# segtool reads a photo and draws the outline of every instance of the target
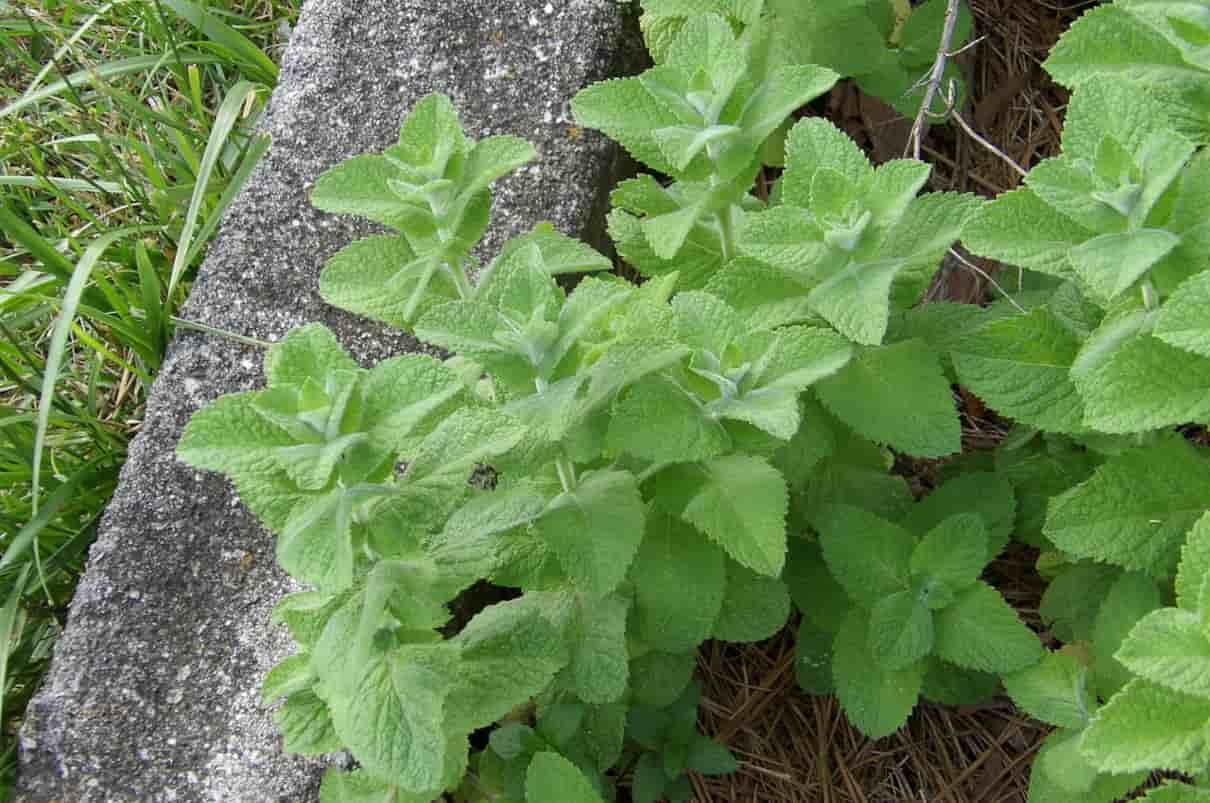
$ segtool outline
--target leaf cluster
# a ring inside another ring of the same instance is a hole
[[[1022,709],[1058,727],[1039,756],[1030,800],[1108,803],[1151,769],[1205,770],[1210,697],[1202,687],[1208,482],[1207,456],[1172,428],[1210,418],[1205,153],[1146,81],[1079,84],[1068,109],[1061,155],[1034,166],[1021,188],[989,202],[957,193],[924,193],[929,166],[909,159],[874,166],[846,134],[822,119],[790,115],[831,86],[839,72],[812,64],[825,22],[861,16],[890,46],[878,69],[911,71],[943,4],[933,0],[898,20],[891,4],[798,4],[744,0],[647,0],[642,24],[655,65],[641,74],[588,86],[571,103],[580,124],[606,132],[653,171],[617,186],[608,225],[619,254],[646,279],[637,285],[606,272],[608,259],[545,223],[510,241],[481,270],[470,254],[489,221],[491,182],[534,156],[528,144],[510,137],[466,138],[447,98],[420,100],[385,153],[354,157],[320,177],[312,198],[322,209],[365,216],[397,231],[350,244],[326,266],[320,290],[335,305],[399,326],[454,356],[405,355],[362,369],[321,326],[295,330],[266,355],[266,389],[221,398],[193,417],[178,450],[191,465],[228,474],[246,505],[275,533],[281,566],[312,589],[286,598],[276,610],[299,646],[265,681],[287,749],[314,755],[349,748],[359,768],[325,778],[323,803],[382,798],[428,800],[450,791],[460,800],[613,801],[619,779],[637,801],[687,798],[686,771],[729,772],[735,757],[696,731],[695,650],[707,638],[749,643],[773,636],[800,610],[796,678],[807,691],[836,694],[853,724],[876,738],[900,728],[921,696],[950,705],[985,700],[1003,683]],[[1022,270],[1018,294],[986,307],[918,303],[956,240]],[[1051,581],[1039,613],[1065,648],[1049,653],[993,586],[986,568],[1014,538],[1040,549],[1039,568]],[[996,450],[964,454],[955,383],[1016,424]],[[947,459],[931,492],[918,501],[892,467],[897,458]],[[1181,3],[1135,1],[1109,7],[1144,16],[1163,4],[1172,36],[1192,37]],[[504,603],[473,604],[484,583],[510,590]],[[785,166],[772,186],[753,184],[768,163]],[[487,749],[470,750],[469,735],[491,727]],[[1151,797],[1178,801],[1186,789],[1168,786]],[[876,73],[836,68],[879,86]]]

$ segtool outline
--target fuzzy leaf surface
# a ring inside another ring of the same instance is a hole
[[[1179,547],[1190,527],[1210,508],[1210,476],[1206,461],[1194,448],[1177,438],[1166,438],[1153,445],[1131,449],[1113,457],[1097,469],[1090,479],[1052,500],[1044,532],[1060,548],[1072,554],[1161,575],[1169,574],[1176,567]]]
[[[924,457],[940,457],[960,451],[960,425],[949,384],[941,369],[938,357],[922,340],[911,340],[890,345],[862,350],[843,368],[832,376],[821,380],[815,387],[820,399],[831,412],[863,436],[909,454]]]

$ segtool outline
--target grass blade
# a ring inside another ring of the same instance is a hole
[[[245,69],[270,87],[275,85],[278,74],[278,68],[264,52],[239,32],[224,23],[205,9],[187,0],[162,0],[175,14],[198,30],[201,34],[228,51],[237,59],[242,62]]]
[[[8,663],[14,632],[18,631],[18,605],[24,593],[25,582],[30,568],[28,563],[21,573],[2,609],[0,609],[0,721],[3,721],[3,693],[6,688]]]
[[[49,421],[50,408],[55,386],[67,346],[67,338],[89,277],[93,268],[108,247],[113,243],[131,234],[155,228],[154,226],[133,226],[114,230],[99,238],[88,247],[75,267],[64,295],[61,311],[55,324],[47,355],[40,395],[33,456],[31,505],[34,518],[38,514],[41,460]]]
[[[14,564],[29,548],[38,535],[61,509],[77,497],[81,487],[90,488],[100,463],[111,458],[102,454],[83,466],[68,480],[55,489],[34,517],[22,527],[9,543],[0,559],[0,573]]]
[[[35,229],[10,210],[6,204],[0,201],[0,231],[4,231],[13,241],[25,249],[29,254],[42,263],[43,267],[63,281],[70,281],[73,269],[72,264],[46,241]]]
[[[123,188],[121,184],[109,181],[93,181],[53,176],[27,176],[1,175],[0,180],[0,186],[14,186],[36,188],[43,188],[45,183],[49,183],[62,190],[74,192],[101,192],[117,194],[122,192]]]
[[[255,135],[249,144],[236,172],[231,176],[222,194],[203,225],[198,231],[186,257],[186,264],[191,264],[220,222],[223,214],[245,182],[253,169],[270,146],[271,138],[267,133],[260,133]]]
[[[166,298],[171,301],[176,286],[188,265],[188,258],[191,248],[193,233],[211,174],[226,144],[227,139],[239,118],[240,112],[248,98],[259,90],[259,85],[248,81],[239,81],[227,94],[219,108],[204,152],[198,170],[194,189],[182,231],[177,243],[177,248],[168,284]]]
[[[24,109],[35,105],[45,99],[59,94],[71,87],[77,88],[99,82],[106,79],[157,68],[164,63],[164,55],[147,55],[115,60],[95,67],[78,71],[65,79],[49,84],[34,92],[23,96],[6,106],[0,109],[0,118],[13,114]],[[186,51],[178,54],[182,63],[191,64],[222,64],[225,60],[219,55]]]
[[[93,25],[117,3],[123,0],[115,0],[107,3],[87,18],[68,40],[61,45],[31,81],[24,94],[28,95],[37,89],[46,76],[73,46],[77,44]]]

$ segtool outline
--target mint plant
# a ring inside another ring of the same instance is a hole
[[[1125,81],[1139,84],[1165,104],[1178,130],[1200,143],[1205,143],[1210,130],[1210,90],[1206,81],[1210,75],[1210,15],[1202,3],[1165,0],[1116,0],[1090,10],[1072,25],[1052,51],[1044,66],[1053,77],[1065,86],[1080,87],[1098,79],[1114,82]]]
[[[760,44],[751,61],[758,68],[782,64],[816,64],[830,68],[842,76],[854,78],[861,91],[880,98],[910,119],[915,116],[925,93],[920,82],[932,66],[944,26],[947,0],[929,0],[914,7],[906,0],[769,0],[763,3],[750,0],[643,0],[640,24],[654,60],[662,62],[680,30],[692,16],[710,11],[723,16],[736,28]],[[968,7],[961,5],[952,43],[955,50],[970,36],[972,21]],[[960,104],[966,92],[960,72],[950,63],[945,72],[946,87],[951,80],[957,89],[952,101]],[[932,110],[944,115],[946,103],[939,97]]]
[[[450,356],[403,355],[363,369],[322,325],[299,327],[267,351],[265,389],[222,397],[194,415],[177,449],[186,463],[228,475],[246,506],[276,535],[280,565],[309,589],[285,597],[274,612],[298,647],[266,676],[262,690],[288,750],[314,756],[347,749],[356,767],[325,774],[322,803],[432,800],[603,803],[625,785],[633,801],[686,800],[689,772],[729,773],[736,757],[697,731],[696,649],[707,639],[754,643],[778,633],[799,609],[796,679],[806,691],[836,694],[853,725],[875,738],[899,729],[921,697],[944,704],[978,703],[1004,686],[1022,710],[1058,728],[1038,755],[1029,800],[1109,803],[1158,768],[1203,775],[1210,700],[1204,686],[1210,483],[1206,452],[1174,427],[1210,420],[1210,339],[1206,161],[1194,121],[1199,95],[1180,82],[1154,93],[1156,72],[1119,84],[1084,81],[1081,38],[1114,15],[1136,15],[1195,67],[1202,18],[1190,4],[1135,0],[1097,9],[1067,35],[1047,65],[1077,86],[1067,113],[1062,155],[1035,165],[1021,188],[989,202],[958,193],[923,193],[930,167],[910,159],[873,166],[847,135],[825,120],[791,116],[847,73],[872,92],[902,79],[935,50],[943,3],[791,3],[774,0],[647,0],[642,25],[656,65],[639,75],[587,86],[571,103],[580,124],[606,132],[652,170],[615,188],[608,226],[619,254],[646,279],[637,285],[610,273],[610,259],[544,223],[509,241],[483,267],[470,255],[490,221],[491,183],[536,155],[517,137],[467,138],[448,99],[433,94],[414,105],[391,148],[340,163],[318,179],[311,199],[325,211],[360,215],[395,230],[351,243],[328,261],[319,290],[330,303],[407,330]],[[1021,270],[1017,294],[985,308],[919,301],[955,241]],[[1063,648],[1049,652],[991,584],[986,569],[1015,539],[1039,549],[1038,571],[1050,580],[1038,613]],[[960,384],[1015,425],[995,450],[965,452],[953,385]],[[918,501],[893,465],[916,458],[935,461],[936,485]],[[1160,803],[1202,799],[1194,788],[1172,784],[1147,795]],[[825,34],[840,24],[878,37],[868,49]],[[755,181],[768,163],[785,167],[772,184]],[[1161,720],[1147,714],[1155,705],[1183,713]],[[855,53],[877,66],[838,61]]]

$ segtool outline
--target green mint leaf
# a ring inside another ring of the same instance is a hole
[[[426,795],[422,793],[415,795],[405,792],[395,785],[374,777],[364,769],[350,771],[343,771],[336,767],[331,767],[324,774],[319,793],[321,803],[380,803],[389,796],[397,803],[425,803]]]
[[[932,649],[934,638],[933,615],[925,601],[920,595],[910,591],[900,591],[880,599],[870,610],[869,651],[881,668],[889,670],[901,670],[907,668],[926,656]]]
[[[813,265],[825,254],[827,247],[822,230],[804,207],[781,205],[746,216],[744,227],[740,230],[739,249],[744,256],[766,263],[794,280],[805,282],[815,279]]]
[[[657,477],[658,482],[683,504],[682,517],[723,547],[734,560],[760,574],[774,577],[780,574],[785,561],[788,494],[782,475],[763,458],[745,455],[729,455],[704,462],[674,466]]]
[[[458,286],[451,272],[442,267],[443,253],[433,251],[417,252],[405,237],[380,235],[360,239],[346,246],[329,258],[320,277],[319,287],[321,298],[334,306],[408,330],[416,320],[433,307],[460,298]]]
[[[1098,774],[1083,791],[1074,793],[1069,787],[1076,783],[1076,778],[1083,778],[1082,783],[1087,782],[1089,769],[1095,772],[1095,767],[1079,754],[1080,733],[1060,729],[1047,736],[1035,760],[1028,792],[1030,803],[1108,803],[1127,796],[1146,780],[1147,773],[1116,774]],[[1071,751],[1071,744],[1076,745],[1077,751]]]
[[[693,229],[705,213],[704,204],[700,199],[696,203],[673,212],[646,218],[641,225],[642,231],[655,255],[662,260],[671,260],[678,254]]]
[[[956,344],[953,356],[955,370],[962,384],[999,412],[1021,423],[1051,432],[1080,432],[1083,428],[1083,403],[1069,372],[1080,346],[1080,341],[1047,307],[1038,307],[1026,315],[1013,316],[991,321]]]
[[[924,662],[918,662],[900,670],[886,670],[879,666],[868,646],[869,614],[860,608],[854,608],[842,625],[836,637],[833,656],[833,678],[837,696],[849,720],[871,739],[881,738],[892,733],[904,724],[915,706],[921,690],[924,672]]]
[[[734,755],[724,746],[701,734],[695,734],[690,742],[686,765],[687,769],[707,775],[723,775],[734,772],[738,769],[738,763]]]
[[[625,302],[632,297],[634,288],[629,284],[587,277],[581,280],[562,307],[557,320],[558,332],[557,338],[544,355],[539,368],[539,375],[547,379],[553,377],[563,358],[605,318],[615,312]]]
[[[676,654],[653,650],[634,658],[630,665],[631,698],[638,705],[662,708],[669,706],[679,698],[688,686],[696,667],[697,657],[695,644],[693,651]]]
[[[654,752],[645,752],[640,758],[635,767],[631,788],[633,803],[657,803],[663,797],[668,781],[659,755]]]
[[[707,293],[698,291],[680,292],[671,300],[677,339],[696,350],[709,352],[721,359],[727,346],[749,327],[735,310],[719,299]]]
[[[495,410],[464,408],[457,411],[438,425],[422,442],[407,469],[405,479],[416,482],[427,479],[470,472],[477,463],[484,462],[513,448],[524,436],[525,430],[511,418]]]
[[[1210,719],[1210,700],[1179,693],[1141,679],[1134,679],[1099,710],[1081,738],[1080,750],[1086,759],[1103,771],[1120,772],[1149,771],[1156,767],[1191,773],[1201,772],[1210,760],[1207,723]]]
[[[572,113],[579,125],[600,131],[619,143],[636,159],[659,172],[674,175],[678,172],[664,157],[651,132],[656,129],[678,124],[681,120],[645,88],[639,78],[622,78],[598,82],[579,91],[571,102]]]
[[[561,634],[544,618],[541,603],[522,598],[495,604],[476,615],[450,643],[460,648],[459,668],[447,680],[450,686],[446,715],[447,733],[466,733],[496,721],[515,707],[545,689],[569,660]]]
[[[750,361],[751,367],[740,389],[752,393],[758,390],[768,392],[785,390],[798,393],[820,380],[837,372],[848,362],[853,351],[844,339],[824,329],[805,326],[794,326],[752,332],[737,339],[734,344],[744,359]]]
[[[283,704],[273,712],[273,721],[282,739],[282,750],[303,755],[315,756],[340,750],[346,746],[336,732],[327,705],[310,689],[291,694]]]
[[[1001,194],[978,209],[962,228],[962,243],[976,254],[1065,279],[1074,277],[1074,270],[1068,258],[1070,249],[1092,238],[1093,233],[1069,218],[1058,213],[1044,202],[1030,189],[1023,188]]]
[[[604,803],[589,781],[577,767],[565,758],[553,752],[539,752],[532,760],[526,775],[525,793],[528,803]]]
[[[980,575],[989,557],[987,529],[981,517],[972,513],[964,513],[949,517],[925,534],[912,553],[910,564],[913,575],[930,578],[940,582],[950,591],[959,591],[974,583]]]
[[[1097,769],[1081,757],[1079,749],[1079,734],[1065,734],[1060,730],[1059,735],[1050,737],[1046,741],[1046,749],[1040,752],[1031,771],[1044,777],[1047,781],[1068,794],[1082,798],[1090,792],[1098,777]]]
[[[873,173],[864,178],[861,193],[864,203],[873,214],[875,224],[881,228],[887,228],[900,221],[927,182],[931,168],[925,163],[907,159],[895,159],[880,164]],[[944,194],[936,197],[953,198],[959,197],[951,194]]]
[[[825,330],[808,327],[783,327],[774,331],[760,330],[738,337],[732,344],[743,375],[735,395],[727,394],[709,403],[705,409],[712,415],[747,422],[782,440],[788,440],[800,429],[798,394],[814,382],[836,372],[851,358],[851,348],[843,338]],[[734,363],[729,359],[724,365],[728,366]]]
[[[241,475],[275,473],[278,469],[276,450],[293,445],[297,442],[288,434],[261,415],[254,406],[259,394],[254,392],[231,394],[222,396],[196,412],[187,425],[177,446],[177,454],[180,459],[195,467],[212,471],[220,471],[234,477]]]
[[[792,496],[800,494],[815,475],[816,469],[822,461],[836,453],[838,437],[834,429],[835,425],[827,413],[813,397],[805,395],[799,398],[800,418],[807,423],[800,426],[792,438],[774,454],[772,461],[785,477]]]
[[[634,476],[625,471],[599,471],[583,476],[576,487],[555,497],[535,525],[538,536],[550,547],[576,588],[590,595],[604,595],[615,589],[625,576],[642,539],[645,519],[645,507]]]
[[[954,476],[935,488],[923,499],[911,507],[909,512],[900,520],[900,525],[920,538],[961,514],[976,513],[982,520],[982,538],[972,532],[973,540],[984,542],[986,550],[979,568],[999,555],[1007,544],[1014,527],[1016,504],[1013,487],[999,474],[972,471]],[[973,555],[962,560],[973,560]]]
[[[834,71],[812,64],[798,64],[775,68],[746,103],[740,115],[739,124],[744,133],[744,140],[737,142],[734,147],[746,149],[749,153],[769,136],[795,111],[829,90],[840,77]]]
[[[1161,85],[1169,83],[1180,85],[1204,79],[1204,74],[1185,61],[1179,48],[1122,8],[1115,5],[1092,9],[1073,24],[1052,50],[1043,67],[1061,84],[1071,87],[1082,85],[1100,75],[1112,81],[1117,78]]]
[[[668,516],[653,514],[648,521],[644,538],[628,575],[635,586],[635,611],[638,635],[661,652],[682,653],[693,650],[711,634],[725,598],[725,557],[721,549],[682,522]]]
[[[1168,344],[1210,359],[1210,271],[1204,271],[1180,284],[1160,309],[1153,332],[1154,336]]]
[[[690,230],[675,259],[666,259],[657,255],[647,238],[640,218],[623,208],[614,208],[607,217],[608,231],[620,255],[646,277],[667,276],[674,273],[678,275],[678,287],[683,290],[698,289],[704,286],[709,279],[724,263],[721,241],[717,232],[708,227],[700,226]],[[674,210],[677,202],[672,200]]]
[[[1114,654],[1115,658],[1136,676],[1177,691],[1203,698],[1210,698],[1210,643],[1202,632],[1201,617],[1195,613],[1175,608],[1161,608],[1150,613],[1137,622]]]
[[[790,597],[785,584],[779,579],[758,574],[735,562],[728,560],[726,568],[726,589],[722,607],[713,627],[712,636],[717,639],[736,642],[756,642],[772,637],[785,625],[790,612]]]
[[[819,629],[811,622],[804,617],[797,633],[795,651],[795,677],[799,687],[810,694],[829,695],[835,692],[833,677],[834,643],[836,639],[836,633]],[[847,608],[842,618],[834,624],[840,627],[848,613]]]
[[[346,595],[335,595],[312,591],[290,593],[282,598],[273,609],[270,621],[274,623],[285,623],[292,637],[302,649],[310,649],[318,640],[330,617],[336,613],[346,600]]]
[[[1112,299],[1124,292],[1175,249],[1180,241],[1178,236],[1163,229],[1142,229],[1132,232],[1101,235],[1072,248],[1067,256],[1077,275],[1094,291],[1105,299]]]
[[[1092,632],[1093,673],[1099,695],[1109,696],[1130,681],[1131,674],[1115,655],[1122,642],[1141,619],[1161,605],[1161,599],[1154,580],[1140,573],[1128,572],[1119,577],[1109,589],[1096,615]]]
[[[1033,664],[1040,658],[1041,648],[1037,636],[1023,623],[995,589],[980,581],[956,595],[953,603],[935,614],[936,652],[939,657],[956,665],[982,671],[1001,673],[1019,670]]]
[[[261,685],[261,702],[267,706],[280,698],[308,689],[313,685],[316,678],[311,668],[311,656],[306,652],[298,652],[280,661],[266,674]]]
[[[787,563],[783,576],[794,604],[803,615],[804,621],[819,631],[834,634],[853,604],[843,586],[838,583],[831,573],[825,561],[819,544],[799,538],[791,539]]]
[[[1130,81],[1094,81],[1081,86],[1081,92],[1073,94],[1064,121],[1062,144],[1064,154],[1092,161],[1097,159],[1098,149],[1107,136],[1116,141],[1126,154],[1138,154],[1146,141],[1156,135],[1173,137],[1173,128],[1167,104],[1157,94],[1143,90],[1138,84]]]
[[[934,656],[929,656],[925,661],[926,668],[921,695],[932,701],[947,705],[976,705],[986,702],[998,693],[1000,685],[1000,677],[994,674],[979,672],[948,663]]]
[[[1062,439],[1037,438],[1019,448],[998,450],[996,457],[997,476],[1009,484],[1010,490],[1015,491],[1018,509],[1015,524],[1015,537],[1023,542],[1039,547],[1047,546],[1048,542],[1042,532],[1050,499],[1061,494],[1088,478],[1100,461],[1100,457]]]
[[[293,577],[318,586],[322,590],[339,591],[352,584],[354,556],[351,537],[356,496],[343,488],[337,487],[322,494],[314,494],[295,505],[277,539],[276,556],[283,569]]]
[[[589,384],[580,409],[584,413],[591,412],[613,401],[618,392],[648,375],[662,370],[680,361],[690,353],[686,347],[659,337],[637,337],[615,345],[593,365],[589,373]]]
[[[499,263],[511,257],[515,253],[536,245],[540,254],[542,264],[550,275],[569,273],[582,273],[609,270],[614,266],[609,259],[582,241],[557,231],[550,222],[542,222],[524,234],[512,238],[503,245],[493,263]],[[489,265],[488,272],[494,268]]]
[[[708,279],[704,289],[709,293],[721,299],[741,314],[751,327],[765,329],[773,329],[782,325],[800,323],[817,319],[806,301],[808,286],[797,281],[795,277],[761,261],[747,257],[737,257]]]
[[[691,17],[673,42],[667,53],[666,64],[680,69],[685,75],[689,76],[702,72],[716,94],[726,98],[742,77],[747,65],[744,53],[729,22],[719,14],[707,13]]]
[[[1039,609],[1043,622],[1064,642],[1091,641],[1097,614],[1110,589],[1122,574],[1119,568],[1085,562],[1081,562],[1066,568],[1053,579],[1043,595]]]
[[[397,229],[406,229],[417,213],[415,209],[410,210],[391,188],[390,183],[398,178],[399,170],[387,157],[375,154],[363,154],[347,160],[325,171],[317,180],[310,196],[311,204],[322,211],[338,214],[358,215]]]
[[[427,434],[438,420],[450,414],[462,399],[464,384],[450,367],[425,354],[405,354],[380,362],[366,375],[362,385],[362,426],[376,444],[385,445],[398,452],[408,452],[422,435]]]
[[[861,435],[909,454],[924,457],[940,457],[959,451],[961,432],[952,394],[936,354],[922,341],[914,340],[862,350],[839,372],[815,385],[820,400],[835,415]],[[902,410],[911,410],[913,415],[905,418]]]
[[[1193,523],[1205,513],[1210,495],[1210,477],[1205,459],[1181,438],[1165,438],[1153,445],[1129,450],[1107,460],[1090,479],[1052,500],[1044,532],[1058,547],[1074,555],[1112,563],[1162,576],[1170,574],[1177,564],[1179,546]]]
[[[1128,209],[1123,206],[1107,203],[1093,166],[1087,161],[1065,155],[1044,160],[1033,167],[1025,178],[1026,185],[1053,209],[1091,231],[1105,233],[1119,232],[1125,226]],[[1119,180],[1121,173],[1105,177],[1112,183]],[[1107,136],[1101,147],[1111,142],[1119,148],[1115,140]],[[1126,155],[1127,162],[1133,162],[1131,155]]]
[[[301,386],[309,379],[322,385],[336,372],[357,370],[357,365],[345,351],[331,331],[321,324],[309,324],[293,329],[270,348],[265,357],[265,374],[270,387],[285,385],[292,386]]]
[[[909,265],[905,260],[896,258],[867,262],[851,262],[811,290],[808,299],[811,309],[833,325],[841,334],[860,344],[877,345],[881,343],[886,332],[890,317],[890,292],[896,277]]]
[[[474,497],[450,516],[442,532],[432,543],[430,553],[437,563],[455,573],[478,577],[489,576],[498,567],[497,536],[533,523],[541,516],[549,501],[547,496],[531,485],[523,484],[510,488],[497,490]]]
[[[830,122],[820,117],[806,117],[796,123],[790,131],[786,143],[786,169],[781,183],[783,203],[805,209],[811,207],[811,188],[817,171],[822,167],[834,170],[858,186],[874,172],[865,154],[850,137]]]
[[[570,648],[570,669],[577,697],[589,703],[604,704],[618,701],[626,691],[629,673],[626,643],[626,628],[630,602],[616,593],[602,598],[592,599],[581,597],[577,601],[568,633]]]
[[[614,405],[606,440],[608,448],[654,462],[675,462],[703,460],[728,451],[730,438],[720,422],[706,414],[699,401],[678,384],[663,376],[651,376],[642,380],[620,395]]]
[[[459,194],[466,196],[472,196],[488,188],[495,180],[534,159],[538,153],[529,142],[514,136],[506,135],[494,135],[477,141],[471,149],[459,178]]]
[[[1210,799],[1210,790],[1201,789],[1176,781],[1171,781],[1161,787],[1150,790],[1142,799],[1148,803],[1207,803]]]
[[[394,780],[407,789],[421,791],[444,787],[447,767],[445,703],[452,677],[457,674],[457,650],[447,645],[398,646],[388,651],[378,649],[364,661],[348,649],[360,624],[360,600],[355,600],[331,618],[315,651],[317,672],[338,735],[370,775]]]
[[[451,156],[465,154],[469,144],[463,133],[458,114],[449,98],[439,93],[432,93],[417,101],[402,122],[397,144],[387,151],[392,157],[415,169],[438,174],[442,173]]]
[[[437,306],[427,311],[416,324],[415,331],[417,337],[447,350],[473,359],[491,370],[524,370],[527,362],[511,345],[496,338],[497,331],[505,329],[500,312],[490,304],[474,301],[455,301]]]
[[[796,507],[801,506],[803,517],[808,519],[827,504],[841,504],[859,507],[884,518],[895,519],[906,514],[911,507],[913,499],[903,478],[888,473],[895,459],[891,452],[860,437],[838,422],[833,424],[836,443],[833,454],[821,461],[802,496],[796,500]]]
[[[1003,676],[1005,689],[1016,705],[1031,716],[1057,727],[1081,730],[1086,726],[1098,706],[1087,668],[1071,653],[1063,651],[1046,652],[1035,666]]]
[[[1180,563],[1176,574],[1175,585],[1176,600],[1179,607],[1191,611],[1199,610],[1201,592],[1206,577],[1210,575],[1210,512],[1206,512],[1193,526],[1181,551]]]
[[[834,578],[843,586],[850,597],[861,606],[868,609],[872,608],[884,597],[908,589],[911,558],[916,545],[915,539],[900,527],[861,509],[844,505],[830,505],[816,515],[812,522],[819,533],[823,556]]]

